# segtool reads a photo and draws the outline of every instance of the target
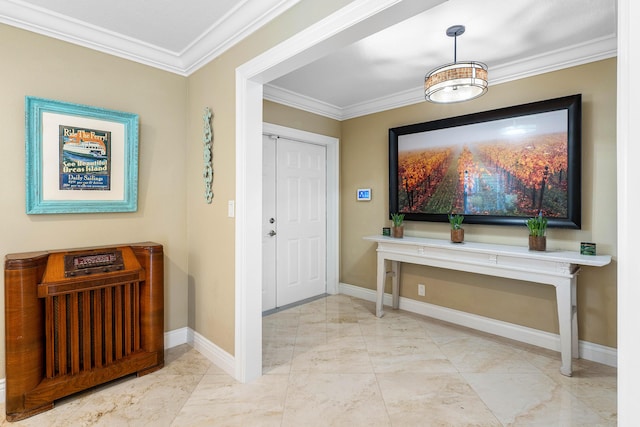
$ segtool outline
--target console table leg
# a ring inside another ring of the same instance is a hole
[[[392,308],[397,310],[399,307],[399,300],[400,278],[400,262],[396,261],[391,261],[392,281]]]
[[[383,306],[384,289],[386,276],[385,260],[384,257],[378,254],[377,259],[377,277],[376,300],[376,316],[381,317],[384,315]]]
[[[572,376],[572,358],[574,355],[573,351],[575,346],[574,339],[577,345],[577,320],[574,311],[573,302],[575,298],[575,279],[569,279],[567,282],[560,285],[556,285],[556,292],[559,327],[561,354],[561,373],[566,376]]]
[[[572,317],[572,358],[580,358],[579,351],[578,327],[577,314],[577,277],[571,278],[571,299],[572,305],[571,309]]]

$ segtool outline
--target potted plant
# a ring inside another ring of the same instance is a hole
[[[546,232],[548,220],[542,216],[541,210],[537,216],[526,220],[526,224],[529,230],[529,250],[542,251],[546,251]]]
[[[391,214],[392,224],[393,222],[392,231],[392,236],[395,238],[403,238],[403,229],[404,229],[403,225],[404,217],[406,215],[399,213],[393,213]]]
[[[464,230],[462,227],[462,223],[464,219],[464,216],[459,214],[449,214],[448,217],[451,227],[451,241],[454,243],[462,243],[464,240]]]

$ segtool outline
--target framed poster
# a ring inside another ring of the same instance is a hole
[[[464,214],[465,223],[523,225],[525,219],[541,214],[548,218],[549,227],[581,228],[581,94],[565,97],[389,129],[389,175],[390,213],[404,213],[406,220],[448,222],[448,213]]]
[[[138,116],[134,114],[33,97],[25,97],[26,119],[26,214],[88,213],[101,212],[133,212],[137,210],[138,152]]]

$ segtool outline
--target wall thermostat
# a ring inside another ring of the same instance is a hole
[[[370,201],[371,199],[371,189],[369,188],[367,189],[358,189],[357,192],[357,200],[360,201]]]

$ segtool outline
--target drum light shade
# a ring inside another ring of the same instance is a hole
[[[454,62],[439,67],[429,72],[425,77],[425,97],[427,101],[438,103],[452,103],[470,100],[479,97],[488,91],[488,70],[486,64],[475,61],[456,62],[457,46],[457,37],[465,32],[465,27],[461,25],[456,25],[447,29],[447,35],[454,38]]]

